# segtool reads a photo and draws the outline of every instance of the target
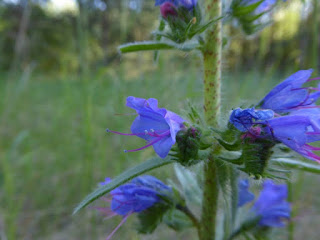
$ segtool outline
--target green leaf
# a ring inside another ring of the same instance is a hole
[[[153,232],[162,221],[163,216],[167,211],[169,209],[169,205],[157,204],[156,205],[150,208],[149,208],[138,214],[139,224],[138,229],[137,229],[139,233],[145,234],[149,234]]]
[[[240,16],[249,14],[253,12],[263,1],[264,0],[261,0],[253,4],[251,4],[246,6],[240,5],[236,4],[238,5],[233,6],[233,15],[236,16]]]
[[[181,231],[187,228],[189,228],[193,227],[193,225],[190,219],[182,212],[176,209],[172,209],[168,211],[167,211],[165,215],[164,216],[164,221],[167,225],[169,227],[176,231]]]
[[[320,165],[316,163],[311,162],[309,163],[297,160],[293,160],[286,158],[275,158],[271,160],[272,163],[277,164],[281,166],[284,166],[300,170],[319,174],[320,172]]]
[[[199,44],[194,42],[180,44],[176,44],[171,42],[148,41],[144,41],[146,42],[142,42],[130,43],[122,45],[118,48],[121,53],[127,53],[141,51],[149,51],[168,50],[175,49],[183,51],[191,51],[191,50],[199,48]]]
[[[186,168],[185,168],[178,164],[175,164],[174,167],[175,172],[178,179],[183,189],[184,195],[189,202],[197,204],[199,206],[201,206],[202,200],[202,190],[194,173]]]
[[[210,26],[211,26],[211,24],[215,23],[220,20],[224,18],[226,16],[221,16],[221,17],[214,19],[211,20],[205,24],[201,26],[189,35],[190,38],[197,34],[199,34],[203,32]]]
[[[98,188],[90,194],[85,197],[83,201],[74,209],[73,214],[77,213],[80,210],[86,206],[90,203],[121,185],[135,177],[153,169],[158,168],[165,165],[170,164],[174,162],[169,158],[162,159],[158,157],[154,157],[134,167],[127,170],[112,180],[109,184],[102,186]]]

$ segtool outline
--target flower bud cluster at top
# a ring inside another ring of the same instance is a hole
[[[240,131],[245,133],[244,137],[249,136],[255,139],[267,139],[276,143],[282,143],[307,158],[320,162],[320,156],[316,155],[313,151],[319,151],[320,149],[309,144],[320,140],[320,110],[316,103],[320,95],[320,88],[308,87],[302,86],[306,83],[320,78],[310,79],[313,70],[309,70],[302,70],[295,73],[272,89],[260,102],[255,108],[241,109],[239,108],[232,111],[229,122]]]

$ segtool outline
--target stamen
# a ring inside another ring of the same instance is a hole
[[[116,132],[118,131],[114,131],[107,129],[106,128],[106,132],[108,132],[109,134],[109,132],[120,135],[131,136],[136,136],[145,135],[145,131],[144,133],[131,133],[131,134]]]
[[[320,147],[316,147],[311,145],[305,144],[305,145],[309,150],[316,151],[320,151]]]
[[[320,77],[315,77],[317,78],[311,78],[306,81],[308,82],[316,80],[320,80]]]
[[[112,217],[119,215],[117,213],[113,213],[113,214],[108,216],[102,219],[104,220],[104,221],[109,219],[114,218]]]
[[[308,151],[307,156],[311,157],[316,161],[319,163],[320,163],[320,156],[317,155],[311,152],[309,152]]]
[[[320,106],[302,106],[300,107],[294,107],[290,109],[307,109],[320,108]]]
[[[162,139],[160,136],[159,138],[158,138],[153,141],[152,141],[148,144],[144,146],[137,149],[129,150],[124,150],[125,153],[130,152],[134,152],[142,150],[150,146],[151,146]]]
[[[307,135],[320,135],[320,132],[306,132]]]
[[[132,213],[129,213],[125,216],[124,217],[117,227],[116,227],[106,239],[106,240],[110,240],[112,237],[121,226],[125,223],[127,219],[131,214]]]
[[[117,113],[113,115],[118,116],[126,116],[135,115],[139,115],[136,113],[125,113],[123,114]]]

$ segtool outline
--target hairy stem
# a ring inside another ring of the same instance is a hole
[[[213,127],[218,127],[218,123],[220,112],[220,97],[221,63],[221,52],[222,48],[221,29],[221,22],[220,21],[211,26],[206,32],[205,41],[202,51],[204,66],[204,104],[205,116],[207,124]],[[217,212],[217,205],[219,193],[217,177],[217,171],[215,163],[215,157],[217,149],[212,151],[210,156],[204,167],[204,182],[202,210],[201,222],[200,237],[201,240],[215,240],[215,224]],[[206,17],[209,19],[214,19],[221,16],[221,0],[205,0],[205,7]]]
[[[191,221],[192,221],[193,225],[197,228],[199,234],[200,229],[200,225],[198,220],[197,218],[191,211],[188,207],[180,205],[176,205],[176,209],[177,209],[182,212],[187,216],[188,216]]]

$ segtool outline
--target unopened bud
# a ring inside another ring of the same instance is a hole
[[[169,2],[166,2],[160,6],[160,11],[163,18],[167,18],[169,16],[177,16],[178,14],[176,9],[174,5],[175,4],[173,4]]]

